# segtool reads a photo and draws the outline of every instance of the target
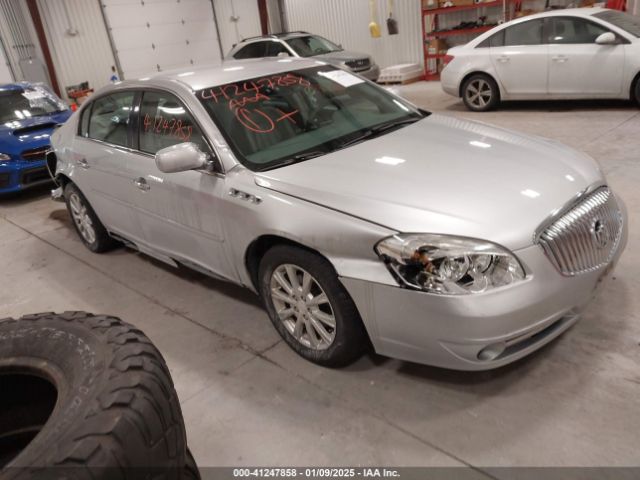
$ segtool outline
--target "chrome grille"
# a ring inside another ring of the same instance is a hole
[[[623,217],[613,194],[607,187],[602,187],[590,194],[576,205],[557,219],[540,234],[538,241],[545,253],[560,273],[566,276],[571,276],[596,270],[610,262],[618,247],[621,238]]]
[[[361,70],[366,69],[370,67],[370,59],[366,58],[362,59],[347,61],[346,64],[348,67],[354,70]]]

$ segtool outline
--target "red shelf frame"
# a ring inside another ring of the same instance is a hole
[[[498,25],[488,25],[467,29],[456,29],[432,32],[426,35],[425,40],[429,40],[437,38],[452,36],[458,36],[472,34],[477,34],[482,33],[491,29]]]
[[[446,55],[441,53],[433,54],[429,54],[428,49],[428,41],[435,39],[453,36],[472,35],[478,35],[494,28],[497,25],[485,25],[473,28],[447,30],[426,32],[425,23],[425,17],[430,16],[435,16],[434,27],[437,28],[438,22],[438,15],[468,10],[477,10],[483,8],[510,6],[511,4],[515,4],[515,11],[519,10],[523,0],[493,0],[491,1],[469,5],[458,6],[429,9],[422,8],[422,13],[421,18],[422,24],[423,42],[425,69],[424,80],[438,80],[440,76],[439,73],[428,71],[428,64],[429,60],[440,59]]]

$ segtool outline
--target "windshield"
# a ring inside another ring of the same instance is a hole
[[[17,120],[22,120],[34,117],[50,114],[67,109],[61,101],[42,88],[35,87],[18,90],[10,90],[0,91],[0,123],[5,123]]]
[[[423,114],[379,88],[348,72],[325,65],[247,80],[204,89],[197,92],[198,97],[220,129],[240,161],[252,170],[265,170],[308,159],[328,153],[387,132],[423,118]]]
[[[635,36],[640,38],[640,17],[634,16],[623,12],[612,10],[608,10],[595,14],[594,16],[610,23],[618,27]]]
[[[307,57],[339,51],[343,49],[328,40],[318,36],[312,35],[306,36],[296,37],[285,40],[290,47],[299,55],[302,57]]]

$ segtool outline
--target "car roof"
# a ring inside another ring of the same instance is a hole
[[[327,63],[319,60],[291,57],[284,58],[268,57],[242,60],[231,60],[216,64],[155,73],[151,75],[134,80],[126,80],[117,83],[121,85],[146,83],[147,85],[158,84],[165,84],[169,82],[176,82],[184,84],[192,90],[197,90],[218,85],[222,85],[252,78],[322,65],[327,65]]]
[[[292,38],[312,35],[314,34],[304,31],[295,31],[293,32],[286,32],[274,34],[255,36],[246,38],[240,41],[237,45],[240,45],[244,43],[249,43],[257,41],[270,40],[275,40]]]
[[[582,7],[580,8],[574,8],[551,10],[526,16],[507,23],[512,24],[534,19],[555,16],[565,16],[588,17],[595,15],[595,14],[609,10],[609,9],[598,7]]]

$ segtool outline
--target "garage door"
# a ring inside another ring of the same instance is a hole
[[[141,77],[154,72],[170,70],[178,68],[215,63],[220,60],[220,49],[217,38],[211,0],[102,0],[105,15],[124,77],[128,79]]]

